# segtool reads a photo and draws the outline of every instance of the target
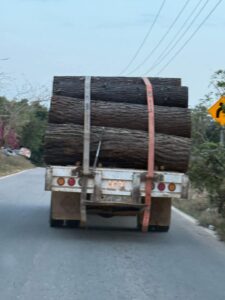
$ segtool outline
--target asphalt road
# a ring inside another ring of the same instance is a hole
[[[47,299],[74,300],[108,300],[112,299],[165,300],[170,299],[201,300],[225,300],[225,246],[209,233],[174,212],[172,225],[170,233],[155,233],[143,234],[135,230],[135,218],[122,218],[104,219],[96,217],[90,218],[88,230],[76,229],[53,229],[48,227],[48,221],[50,194],[44,191],[44,169],[36,169],[18,175],[6,178],[0,180],[0,300],[16,299],[33,300]]]

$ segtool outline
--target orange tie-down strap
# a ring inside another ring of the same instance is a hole
[[[148,78],[143,78],[143,80],[146,86],[147,101],[148,111],[148,129],[149,135],[148,156],[148,168],[146,181],[145,190],[146,195],[145,198],[145,202],[146,206],[144,210],[142,222],[142,232],[147,232],[149,227],[151,212],[151,199],[152,185],[154,173],[154,159],[155,137],[154,115],[154,105],[153,90],[152,85]]]

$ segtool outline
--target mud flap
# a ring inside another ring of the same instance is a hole
[[[170,226],[171,216],[171,198],[152,198],[151,213],[150,225],[165,226]]]
[[[152,198],[151,207],[151,217],[148,228],[148,231],[160,231],[165,232],[169,230],[171,218],[171,211],[172,203],[171,198]],[[143,219],[143,213],[137,216],[137,224],[139,229],[141,229],[142,225],[141,223]]]
[[[79,193],[59,192],[52,192],[51,197],[51,211],[50,215],[52,219],[57,220],[80,220],[80,195]]]

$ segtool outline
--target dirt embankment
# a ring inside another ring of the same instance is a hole
[[[30,169],[34,167],[34,166],[30,161],[25,158],[21,156],[6,156],[0,153],[0,177],[3,176],[18,172],[26,169]]]
[[[218,212],[216,207],[213,207],[208,198],[208,196],[206,192],[199,192],[193,189],[191,189],[189,194],[189,198],[188,200],[180,199],[173,199],[173,205],[177,208],[192,216],[198,220],[199,224],[200,225],[216,231],[218,235],[221,240],[225,241],[225,218],[220,214]]]

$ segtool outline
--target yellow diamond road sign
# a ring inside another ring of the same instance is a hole
[[[212,107],[208,109],[208,113],[211,114],[212,117],[223,126],[225,125],[225,96],[222,96]]]

